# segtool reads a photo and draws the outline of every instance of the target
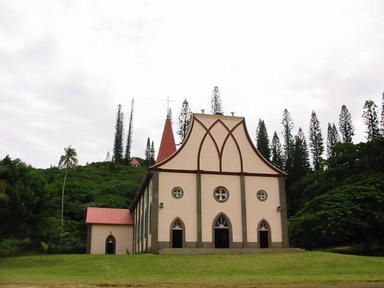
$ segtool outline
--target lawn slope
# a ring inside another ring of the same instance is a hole
[[[38,287],[56,287],[64,285],[92,286],[141,287],[247,287],[274,286],[295,286],[344,285],[357,287],[362,285],[373,284],[384,285],[384,258],[345,255],[322,252],[304,252],[302,253],[286,253],[239,255],[156,255],[147,254],[131,256],[79,255],[56,255],[13,257],[0,258],[0,284],[9,287],[18,284],[22,286],[31,285]]]

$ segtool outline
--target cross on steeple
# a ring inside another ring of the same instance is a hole
[[[171,116],[171,113],[170,102],[176,102],[176,101],[169,98],[169,97],[168,95],[167,99],[160,100],[162,101],[166,101],[167,103],[167,118],[169,118],[170,120]]]

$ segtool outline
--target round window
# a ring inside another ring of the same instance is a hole
[[[266,191],[262,190],[260,190],[257,192],[257,196],[258,200],[263,201],[265,201],[266,200],[268,196]]]
[[[182,188],[180,187],[176,187],[172,189],[172,196],[177,199],[183,198],[182,197],[184,193]]]
[[[225,202],[229,197],[229,193],[227,189],[225,187],[219,186],[214,191],[214,198],[219,202]]]

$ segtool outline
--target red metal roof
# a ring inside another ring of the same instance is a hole
[[[171,155],[176,151],[176,147],[173,133],[171,121],[169,116],[167,116],[167,118],[165,122],[163,133],[160,146],[159,151],[157,158],[157,163],[161,162],[167,158]]]
[[[102,208],[88,207],[87,210],[86,220],[86,224],[104,224],[127,225],[133,225],[133,219],[131,214],[129,210],[127,209]]]

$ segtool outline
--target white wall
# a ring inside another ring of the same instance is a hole
[[[127,250],[130,255],[133,251],[133,245],[132,247],[133,239],[133,225],[111,225],[91,224],[91,239],[90,254],[105,254],[105,246],[106,238],[111,234],[115,237],[116,241],[116,254],[127,254]]]

